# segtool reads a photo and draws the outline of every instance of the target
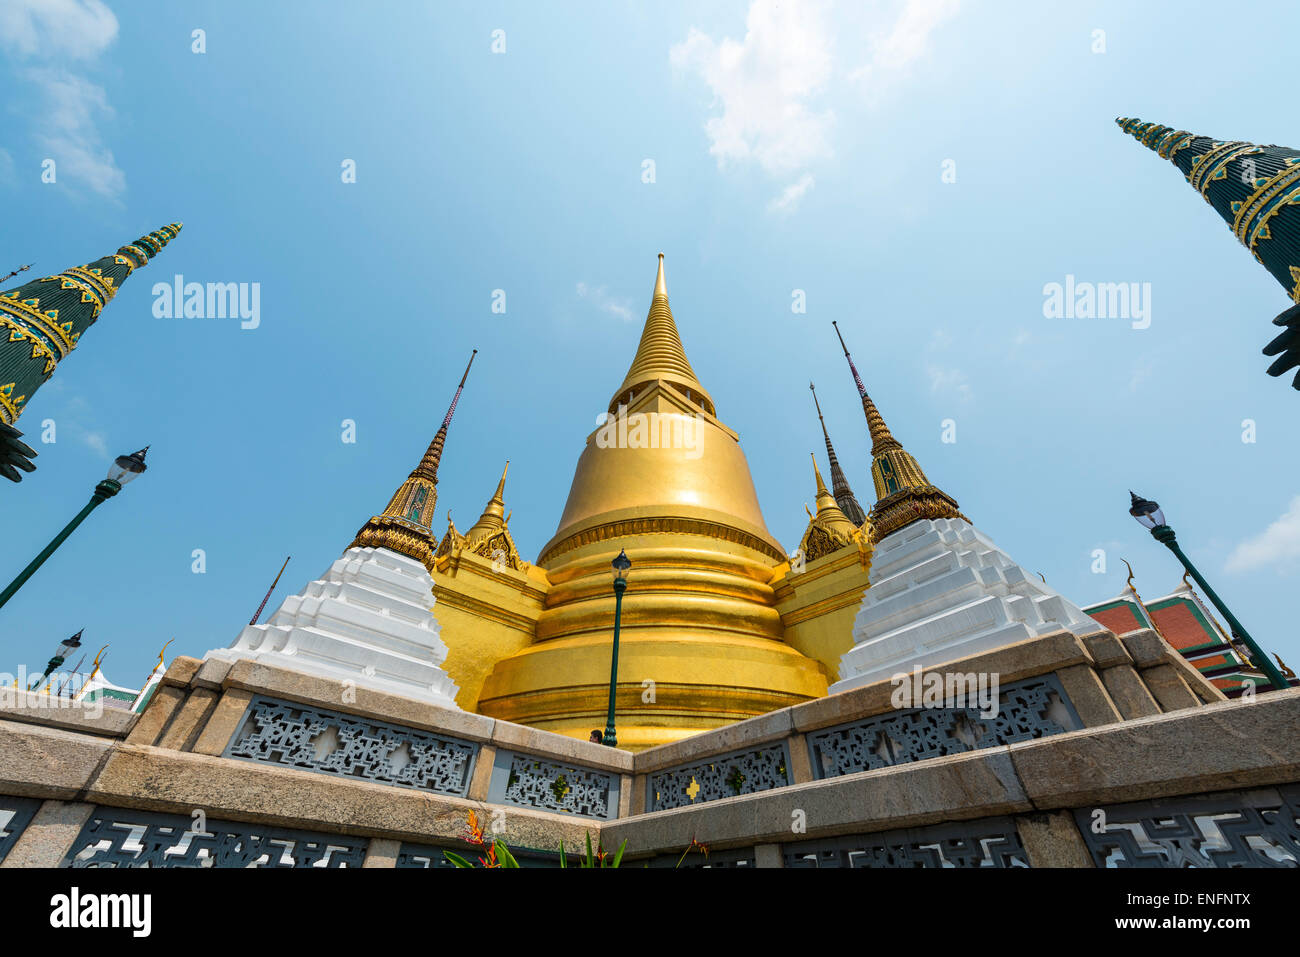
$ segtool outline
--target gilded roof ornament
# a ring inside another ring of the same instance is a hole
[[[523,571],[529,564],[522,560],[508,527],[509,515],[504,512],[504,488],[509,462],[507,461],[495,491],[476,523],[463,534],[457,531],[448,512],[448,528],[437,548],[435,557],[440,559],[454,551],[474,554],[491,561],[495,567],[506,567]]]
[[[960,511],[956,501],[929,481],[916,461],[893,436],[866,390],[837,325],[833,323],[860,395],[872,442],[872,473],[877,499],[869,515],[874,542],[916,521],[928,519],[957,518],[969,521]]]
[[[669,304],[664,273],[664,256],[660,252],[657,274],[651,304],[637,351],[623,382],[611,400],[609,411],[614,412],[620,404],[628,404],[628,396],[643,385],[661,379],[687,394],[689,399],[710,414],[716,414],[711,397],[698,380],[685,353]]]
[[[810,387],[825,440],[831,474],[833,494],[836,502],[847,517],[856,526],[860,527],[866,522],[866,514],[857,500],[839,463],[828,433],[815,391],[815,386],[810,380]]]
[[[432,569],[435,543],[431,530],[437,495],[437,474],[449,427],[477,351],[474,349],[442,423],[420,462],[394,494],[382,514],[373,516],[358,532],[350,547],[387,548],[420,561]]]

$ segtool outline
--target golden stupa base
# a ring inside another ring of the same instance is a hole
[[[735,635],[693,636],[660,636],[633,632],[620,643],[619,682],[616,703],[616,728],[619,747],[636,752],[825,695],[828,682],[824,667],[779,641]],[[608,707],[610,642],[608,636],[596,635],[547,641],[500,662],[484,686],[477,710],[485,715],[583,739],[605,727]],[[710,675],[713,680],[700,681],[700,675]]]

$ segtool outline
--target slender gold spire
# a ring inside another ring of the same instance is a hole
[[[811,561],[844,547],[859,537],[859,529],[843,512],[826,486],[816,462],[815,454],[811,454],[817,491],[816,496],[817,511],[815,515],[810,514],[810,520],[800,544],[805,560]]]
[[[664,271],[663,254],[660,253],[657,273],[652,300],[636,355],[622,384],[610,403],[610,412],[616,411],[619,404],[626,404],[629,392],[656,379],[665,380],[679,390],[685,391],[690,399],[711,414],[715,413],[712,399],[698,380],[685,353],[668,301]]]
[[[472,543],[476,542],[481,537],[485,538],[498,531],[505,528],[504,489],[509,462],[507,460],[494,494],[485,507],[483,512],[477,522],[465,533],[465,538]]]
[[[495,491],[476,523],[462,535],[455,528],[448,512],[448,529],[438,546],[435,557],[441,562],[454,551],[467,552],[490,560],[497,571],[505,568],[524,569],[528,565],[521,558],[508,528],[509,516],[505,511],[504,500],[504,488],[509,464],[507,460]]]
[[[437,474],[449,427],[477,351],[474,349],[442,423],[418,465],[394,494],[381,514],[372,517],[359,531],[350,547],[384,547],[416,559],[431,568],[436,544],[430,529],[437,498]]]
[[[837,325],[833,323],[860,394],[872,442],[872,474],[878,500],[869,513],[875,542],[915,521],[925,519],[958,518],[966,520],[955,500],[929,482],[920,466],[893,436],[864,386]]]
[[[828,456],[834,498],[849,520],[859,527],[866,521],[866,514],[857,500],[840,466],[825,423],[815,391],[815,386],[810,380],[810,386],[818,416],[822,428]]]

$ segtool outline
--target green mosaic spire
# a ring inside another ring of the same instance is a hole
[[[1243,141],[1222,141],[1136,119],[1117,118],[1117,125],[1163,158],[1169,159],[1227,224],[1240,241],[1277,280],[1294,303],[1300,304],[1300,150],[1274,145],[1260,145]],[[1264,348],[1264,355],[1281,356],[1267,371],[1275,377],[1300,364],[1300,309],[1292,307],[1273,321],[1289,329]],[[1300,373],[1292,384],[1300,390]]]
[[[123,281],[136,269],[145,265],[180,232],[182,223],[166,225],[98,260],[0,292],[0,422],[11,424],[20,416],[27,401],[53,373],[58,363],[76,348],[83,333],[94,324]]]

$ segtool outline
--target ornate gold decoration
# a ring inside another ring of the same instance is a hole
[[[373,516],[358,532],[350,547],[365,547],[384,548],[403,554],[422,562],[429,570],[433,569],[435,542],[430,528],[437,497],[437,472],[450,423],[476,353],[474,349],[442,424],[418,465],[394,494],[382,514]]]
[[[810,520],[799,546],[805,561],[812,561],[855,544],[863,533],[846,516],[826,487],[813,454],[812,456],[816,487],[816,500],[818,507],[816,515],[810,514]]]
[[[669,306],[662,258],[658,264],[652,301],[635,358],[607,408],[615,414],[676,416],[691,424],[690,435],[659,446],[628,443],[603,425],[587,437],[554,538],[542,547],[530,577],[547,585],[530,642],[492,661],[474,701],[461,703],[484,714],[584,738],[605,714],[615,602],[609,562],[624,548],[634,565],[623,601],[619,649],[618,734],[620,746],[637,750],[826,694],[827,666],[786,643],[772,575],[788,559],[781,543],[768,531],[737,434],[717,420],[713,401],[688,362]],[[516,639],[501,626],[479,627],[466,617],[456,629],[444,623],[449,675],[479,673],[479,638],[485,634],[504,650]],[[446,587],[466,591],[478,581],[476,597],[495,603],[513,603],[501,577],[486,575],[477,560],[469,577],[462,572]],[[645,677],[654,677],[658,697],[643,699]],[[864,577],[855,559],[846,576],[857,583]],[[455,551],[448,546],[447,576],[455,569]]]
[[[522,560],[508,527],[509,516],[504,511],[504,486],[509,463],[507,461],[496,490],[477,522],[464,535],[457,531],[448,512],[448,529],[438,547],[434,557],[440,558],[455,551],[461,551],[480,556],[502,566],[517,570],[526,570],[530,565]]]
[[[636,354],[622,384],[611,401],[609,411],[614,412],[620,404],[630,404],[630,396],[640,386],[657,379],[662,379],[672,383],[685,391],[689,399],[711,414],[716,414],[711,397],[697,379],[685,352],[669,305],[664,274],[664,256],[660,252],[657,276],[650,308]]]
[[[969,521],[960,511],[956,501],[940,489],[929,482],[919,464],[892,435],[873,401],[867,393],[838,328],[837,322],[833,322],[860,395],[872,442],[872,474],[878,500],[868,516],[872,526],[873,543],[915,521],[926,519],[958,518]]]

